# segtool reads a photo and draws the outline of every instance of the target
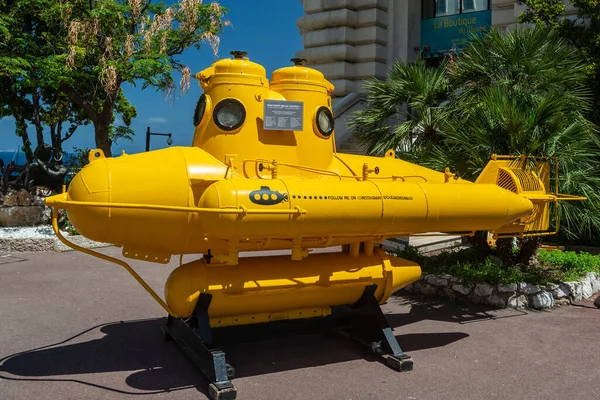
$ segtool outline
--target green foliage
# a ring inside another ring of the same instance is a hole
[[[62,72],[59,82],[61,90],[68,94],[72,101],[84,109],[87,117],[95,124],[96,146],[102,149],[107,156],[111,156],[111,145],[114,139],[130,137],[132,132],[125,128],[110,129],[114,112],[118,113],[125,123],[132,112],[131,107],[118,107],[124,101],[120,90],[122,83],[127,82],[134,86],[141,83],[142,90],[151,86],[172,96],[176,86],[173,72],[181,73],[181,91],[185,92],[189,85],[190,69],[179,61],[178,56],[190,47],[198,48],[201,42],[208,42],[216,52],[218,41],[217,35],[222,31],[225,10],[216,3],[204,4],[197,0],[181,1],[170,6],[163,3],[143,2],[136,0],[114,0],[96,1],[96,7],[90,9],[88,0],[74,0],[61,3],[54,9],[53,19],[62,21],[68,29],[61,54],[57,54],[53,61]]]
[[[74,147],[67,159],[64,159],[64,165],[68,167],[68,172],[64,180],[64,184],[68,187],[74,177],[83,167],[89,163],[89,155],[90,149],[86,147],[84,148],[80,148]],[[80,235],[73,226],[68,217],[66,210],[60,209],[59,212],[59,219],[58,223],[60,229],[67,232],[72,235]]]
[[[74,147],[67,160],[64,160],[64,164],[66,165],[69,170],[64,182],[67,187],[70,183],[75,175],[86,165],[89,163],[89,155],[90,149],[86,147],[82,149]]]
[[[586,70],[589,86],[594,94],[592,108],[589,112],[590,119],[599,124],[600,122],[600,8],[597,0],[571,0],[570,2],[577,10],[577,16],[563,17],[566,8],[562,0],[518,0],[519,4],[527,5],[528,9],[521,14],[519,21],[554,28],[563,36],[569,39],[571,43],[577,47],[586,59],[588,64]]]
[[[55,46],[64,35],[61,31],[61,27],[53,21],[45,20],[42,16],[45,10],[55,6],[56,2],[45,0],[23,0],[8,2],[0,2],[0,30],[11,33],[0,38],[0,116],[12,115],[16,121],[16,134],[22,138],[24,151],[29,162],[33,160],[32,144],[27,131],[28,126],[34,126],[36,134],[36,142],[38,146],[44,145],[44,129],[49,127],[52,144],[57,153],[61,152],[62,143],[73,135],[79,125],[86,124],[80,108],[74,107],[66,96],[61,95],[53,81],[59,72],[49,59],[57,49]]]
[[[67,211],[61,208],[58,212],[58,225],[60,230],[66,232],[71,235],[79,235],[78,231],[74,228],[72,224],[68,218]]]
[[[434,275],[449,275],[459,278],[466,283],[477,283],[486,282],[492,284],[502,284],[524,282],[541,285],[550,283],[577,280],[583,277],[589,272],[595,272],[600,273],[600,256],[593,256],[587,253],[582,253],[539,250],[537,255],[540,266],[539,268],[523,271],[514,265],[505,266],[493,253],[481,261],[473,249],[469,248],[454,252],[445,252],[435,256],[423,256],[413,247],[402,251],[396,252],[395,256],[419,263],[422,269],[423,274]]]
[[[550,268],[558,270],[563,281],[570,281],[579,279],[589,272],[593,272],[600,273],[600,255],[593,255],[584,252],[578,253],[570,251],[565,252],[559,251],[550,251],[540,250],[538,253],[538,260],[544,265]]]
[[[418,144],[434,140],[443,116],[440,104],[447,99],[450,88],[444,64],[438,69],[427,68],[423,62],[419,60],[415,63],[406,63],[397,59],[388,75],[388,79],[384,81],[373,78],[367,81],[364,86],[368,92],[367,105],[363,110],[357,111],[349,123],[349,127],[360,144],[367,149],[370,153],[379,155],[390,149],[403,149],[412,147],[414,143]]]
[[[424,256],[418,253],[415,249],[410,248],[396,253],[397,257],[404,258],[419,263],[422,269],[423,274],[434,275],[443,275],[447,274],[462,279],[463,282],[468,283],[488,282],[494,284],[527,281],[531,280],[530,277],[515,266],[510,266],[506,267],[496,258],[491,255],[481,261],[478,255],[471,248],[453,252],[445,252],[435,256]]]
[[[180,86],[183,93],[190,85],[191,70],[179,61],[178,56],[190,48],[199,48],[201,42],[206,42],[216,51],[219,40],[217,36],[228,22],[222,20],[226,10],[216,3],[205,4],[198,0],[182,0],[168,6],[161,2],[134,0],[67,0],[58,2],[53,0],[17,0],[9,2],[0,2],[0,34],[0,53],[0,114],[15,116],[25,147],[30,142],[27,136],[26,121],[35,123],[38,144],[43,141],[43,126],[51,126],[53,146],[57,147],[75,132],[71,127],[86,123],[94,124],[96,147],[101,148],[107,156],[111,156],[111,145],[117,139],[131,139],[133,132],[129,126],[136,113],[135,108],[127,101],[121,89],[123,83],[127,82],[134,86],[139,84],[143,88],[154,87],[173,97],[176,86],[175,74],[181,74]],[[124,124],[115,124],[119,118]]]
[[[555,31],[539,28],[533,28],[504,33],[494,30],[485,36],[475,38],[456,63],[450,79],[463,91],[452,106],[453,110],[441,133],[443,140],[436,153],[446,153],[445,163],[467,178],[475,178],[492,154],[518,154],[555,156],[559,158],[560,192],[585,196],[589,200],[582,202],[561,202],[561,235],[567,238],[591,241],[600,233],[600,176],[596,172],[600,167],[600,147],[597,134],[599,129],[584,116],[591,110],[591,94],[587,86],[585,62],[573,47]]]
[[[566,8],[563,0],[518,0],[518,3],[527,5],[528,9],[522,13],[518,20],[521,22],[526,22],[540,25],[544,25],[547,23],[555,28],[559,25],[558,18],[560,16],[564,13]]]
[[[492,154],[557,156],[559,160],[560,192],[585,196],[589,199],[582,202],[561,202],[561,236],[569,240],[593,241],[600,233],[600,180],[600,144],[597,126],[585,117],[591,110],[593,96],[587,85],[587,64],[575,48],[555,31],[538,27],[504,32],[492,29],[485,35],[472,36],[470,44],[452,64],[429,69],[421,63],[411,64],[397,63],[385,83],[370,82],[367,108],[354,116],[351,126],[368,151],[375,154],[392,147],[403,159],[438,170],[448,167],[462,177],[471,180],[478,176]],[[389,121],[388,117],[406,105],[415,103],[420,111],[411,115],[408,121]],[[410,146],[400,147],[410,136],[405,132],[418,133]]]

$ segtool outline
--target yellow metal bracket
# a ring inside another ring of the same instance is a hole
[[[77,245],[67,240],[61,233],[58,226],[58,208],[53,206],[52,217],[52,226],[55,233],[61,242],[73,249],[84,253],[119,265],[126,269],[134,278],[154,299],[168,314],[178,319],[180,316],[171,310],[164,300],[159,296],[156,293],[126,262]]]
[[[383,249],[377,248],[377,254],[382,258],[383,274],[385,278],[386,285],[385,283],[384,293],[381,300],[387,300],[390,296],[392,291],[393,285],[393,268],[390,261],[389,257],[381,250]]]
[[[514,176],[515,184],[511,187],[496,183],[501,187],[512,191],[534,202],[534,212],[528,218],[524,218],[510,226],[505,227],[498,232],[493,232],[493,239],[516,237],[543,236],[556,235],[560,227],[560,218],[559,201],[585,201],[586,197],[559,193],[559,175],[558,158],[554,156],[528,156],[524,155],[516,156],[499,155],[493,154],[491,158],[492,162],[505,162],[501,170],[517,171],[525,169],[534,169],[535,173],[533,179],[543,181],[540,170],[540,163],[546,163],[548,170],[552,167],[549,162],[553,162],[554,176],[554,192],[550,187],[550,171],[546,177],[546,182],[536,186],[527,175],[519,174]],[[534,223],[536,218],[543,217],[543,205],[554,203],[554,229],[534,230],[525,226]]]

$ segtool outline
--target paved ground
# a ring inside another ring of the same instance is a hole
[[[397,298],[383,307],[401,345],[415,360],[415,370],[408,373],[396,373],[375,360],[354,343],[336,338],[314,335],[225,347],[229,362],[236,367],[238,376],[234,381],[241,399],[552,399],[597,400],[600,396],[600,311],[589,302],[548,312],[489,311],[473,307],[466,308],[446,303],[422,302],[417,298]],[[181,351],[172,343],[162,341],[159,334],[163,313],[157,304],[120,268],[79,253],[30,253],[0,254],[0,399],[204,399],[206,383]],[[159,293],[171,267],[141,263],[132,263]]]

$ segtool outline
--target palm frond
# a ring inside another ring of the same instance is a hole
[[[368,97],[367,108],[356,113],[351,122],[352,129],[359,142],[372,153],[379,154],[391,148],[402,150],[400,155],[403,159],[438,170],[449,167],[467,180],[476,178],[493,153],[513,155],[554,155],[560,159],[560,192],[586,196],[589,201],[561,203],[561,236],[571,239],[576,238],[590,240],[600,233],[600,144],[599,128],[585,118],[594,100],[587,85],[586,64],[583,57],[557,33],[540,27],[505,32],[493,29],[487,35],[471,37],[471,42],[451,68],[444,64],[438,68],[428,68],[420,61],[413,63],[395,62],[385,81],[371,80],[367,83]]]

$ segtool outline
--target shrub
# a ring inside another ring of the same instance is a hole
[[[550,251],[540,250],[538,253],[538,259],[541,264],[549,268],[556,269],[561,276],[562,280],[566,281],[577,280],[589,272],[593,272],[600,273],[600,256],[596,255],[592,255],[584,252],[578,253],[570,251],[565,252],[559,251]]]
[[[73,151],[67,155],[64,164],[69,168],[69,172],[65,178],[64,184],[68,187],[68,186],[73,178],[83,167],[89,163],[88,155],[90,151],[90,149],[86,147],[82,149],[73,146]]]
[[[492,284],[500,284],[524,282],[540,285],[561,281],[569,281],[579,279],[589,272],[595,272],[600,273],[600,256],[594,256],[587,253],[564,252],[556,251],[551,252],[543,250],[538,252],[538,260],[541,266],[523,271],[515,265],[503,265],[502,261],[495,255],[490,255],[481,262],[475,251],[471,248],[455,251],[445,252],[435,256],[426,256],[419,254],[416,249],[410,247],[405,250],[395,253],[397,257],[404,258],[419,263],[424,274],[433,275],[443,275],[447,274],[461,279],[467,283],[486,282]]]
[[[73,226],[68,218],[66,210],[62,209],[58,211],[58,225],[60,230],[66,232],[71,235],[80,235],[77,231]]]

